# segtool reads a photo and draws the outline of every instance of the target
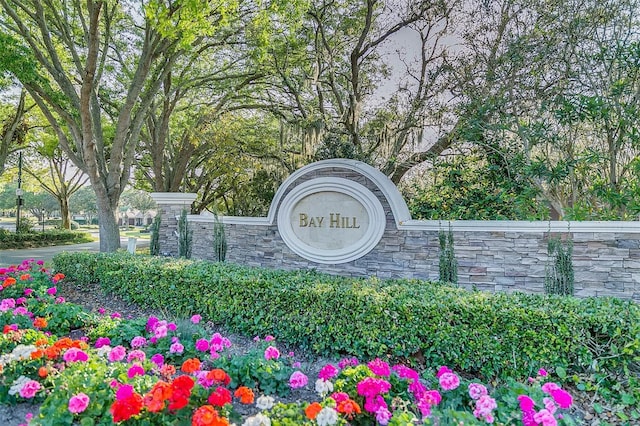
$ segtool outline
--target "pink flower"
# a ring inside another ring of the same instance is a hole
[[[175,331],[177,328],[176,324],[172,322],[167,324],[167,328],[171,331]]]
[[[142,362],[146,359],[146,353],[141,350],[132,350],[127,357],[127,362],[139,361]]]
[[[327,364],[322,368],[318,374],[318,377],[326,381],[330,380],[338,374],[338,371],[336,367],[331,364]]]
[[[209,350],[209,341],[206,339],[198,339],[195,344],[195,345],[196,350],[203,352],[205,352]]]
[[[194,324],[198,324],[201,320],[202,319],[201,315],[196,314],[191,317],[191,322]]]
[[[377,358],[372,361],[370,361],[367,365],[372,372],[376,375],[386,377],[390,376],[390,368],[389,364]]]
[[[354,357],[350,358],[345,358],[340,361],[339,360],[338,366],[341,370],[348,366],[357,366],[359,363],[358,359]]]
[[[111,314],[111,318],[114,319],[120,318],[122,317],[120,313],[119,312],[115,312]]]
[[[266,335],[268,336],[265,336],[264,340],[268,342],[271,341],[275,340],[275,337],[271,335]]]
[[[348,394],[344,392],[336,392],[331,395],[331,398],[338,403],[345,401],[349,399],[350,399]]]
[[[108,357],[109,361],[114,362],[123,360],[126,355],[126,349],[122,346],[119,345],[111,349],[111,350],[108,355]]]
[[[101,348],[101,347],[110,345],[110,339],[107,337],[99,337],[96,341],[94,347],[97,349]]]
[[[50,295],[55,295],[57,293],[57,289],[56,287],[52,287],[47,289],[46,293]]]
[[[553,382],[549,382],[542,385],[542,389],[545,393],[550,394],[551,394],[551,392],[555,390],[560,389],[560,386]]]
[[[61,304],[65,303],[65,298],[63,297],[57,297],[55,301],[56,304]]]
[[[537,423],[534,418],[535,412],[534,408],[535,403],[529,396],[525,395],[519,395],[518,397],[520,408],[522,412],[522,418],[523,426],[537,426]]]
[[[105,308],[102,308],[102,307],[98,309],[98,313],[101,315],[104,315],[106,312]]]
[[[219,333],[214,333],[209,341],[210,347],[213,351],[218,352],[230,347],[232,346],[230,340],[224,337]]]
[[[542,426],[557,426],[557,421],[553,415],[546,409],[541,409],[538,413],[534,414],[533,419],[538,424],[542,424]]]
[[[17,299],[16,300],[16,304],[19,305],[25,304],[27,299],[25,298],[27,297],[21,297]]]
[[[184,347],[181,343],[177,342],[175,343],[173,343],[170,347],[170,353],[175,353],[180,354],[184,351]]]
[[[439,383],[443,390],[447,391],[456,389],[460,385],[460,381],[458,376],[454,373],[450,372],[445,372],[439,376]]]
[[[65,352],[63,356],[64,361],[68,363],[75,362],[85,362],[88,360],[88,356],[85,352],[78,348],[72,347]]]
[[[548,372],[543,368],[541,368],[539,369],[537,374],[540,376],[544,377],[548,375]]]
[[[436,377],[439,378],[444,374],[447,373],[453,373],[453,371],[447,367],[445,366],[441,366],[436,374]]]
[[[19,391],[19,395],[24,398],[33,398],[37,392],[41,389],[41,387],[40,383],[34,380],[29,380],[29,381],[25,383],[21,389]]]
[[[433,406],[438,404],[442,401],[442,397],[440,393],[436,390],[429,390],[423,393],[422,399],[428,403]]]
[[[308,381],[308,377],[303,373],[299,371],[295,371],[290,377],[289,382],[290,387],[293,389],[301,388],[307,385]]]
[[[127,375],[130,380],[134,377],[139,375],[142,376],[145,374],[145,370],[142,366],[138,364],[133,364],[128,370]]]
[[[26,288],[24,291],[24,295],[27,296],[28,296],[33,293],[34,290],[30,288]]]
[[[388,424],[392,416],[391,412],[389,411],[387,407],[380,407],[380,408],[376,413],[376,420],[379,424],[384,426]]]
[[[265,360],[276,359],[280,358],[280,353],[278,349],[272,346],[268,346],[270,347],[267,347],[264,353],[264,356]]]
[[[133,338],[131,342],[131,347],[134,348],[138,348],[143,346],[147,344],[147,341],[145,337],[141,336],[137,336]]]
[[[69,411],[74,414],[77,414],[85,411],[89,404],[90,400],[89,396],[83,393],[78,393],[70,398],[68,406]]]
[[[497,404],[495,400],[491,397],[487,395],[482,395],[476,402],[474,413],[475,418],[485,418],[489,415],[491,415],[492,410],[497,409]]]
[[[488,394],[487,388],[483,385],[478,383],[473,383],[469,384],[468,389],[469,395],[472,399],[477,400],[481,397]]]
[[[557,408],[556,404],[552,398],[546,397],[542,399],[545,407],[551,414],[555,414],[556,410],[557,412]]]

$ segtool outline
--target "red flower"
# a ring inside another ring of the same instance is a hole
[[[232,398],[231,394],[229,390],[223,387],[219,387],[208,397],[208,402],[214,406],[222,407],[226,404],[232,402]]]
[[[183,375],[178,377],[173,381],[171,385],[172,393],[169,399],[169,404],[168,408],[173,411],[178,410],[185,407],[188,403],[191,395],[191,390],[194,385],[194,381],[191,377]]]
[[[157,412],[162,410],[165,405],[165,401],[171,397],[172,393],[172,387],[167,383],[163,381],[158,381],[153,387],[144,397],[144,406],[151,412]]]
[[[142,396],[134,392],[125,398],[119,399],[114,402],[110,409],[111,415],[112,413],[114,423],[127,420],[133,416],[139,414],[143,407],[143,400]]]

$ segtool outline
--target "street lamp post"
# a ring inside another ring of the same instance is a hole
[[[22,173],[22,153],[20,150],[19,154],[18,173],[18,186],[16,190],[17,201],[16,224],[16,233],[20,233],[20,212],[23,201],[22,197],[23,193],[21,187],[22,177],[21,179]]]

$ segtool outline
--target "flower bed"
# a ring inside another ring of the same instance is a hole
[[[39,412],[27,421],[33,425],[92,424],[171,425],[225,425],[233,423],[248,425],[332,425],[337,424],[368,425],[447,424],[451,422],[538,425],[575,424],[568,412],[572,404],[572,397],[542,369],[525,383],[510,380],[499,386],[491,388],[474,380],[464,379],[447,367],[421,373],[406,365],[392,365],[379,358],[363,364],[352,357],[324,367],[311,383],[292,354],[282,354],[271,336],[265,337],[259,350],[240,355],[229,356],[230,341],[218,333],[210,334],[201,324],[202,316],[194,315],[188,320],[172,322],[153,317],[125,321],[117,315],[90,315],[56,295],[56,283],[65,278],[61,273],[53,275],[36,262],[29,260],[18,266],[0,270],[0,318],[3,330],[0,340],[0,403],[9,404],[24,401],[42,401]],[[292,392],[312,386],[318,394],[314,401],[277,402]],[[257,414],[241,416],[239,406],[253,406]],[[81,327],[86,334],[77,340],[66,335]]]

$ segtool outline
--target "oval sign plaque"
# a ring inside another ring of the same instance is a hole
[[[331,264],[345,263],[360,258],[372,250],[382,237],[386,223],[384,210],[378,198],[366,187],[350,180],[339,178],[316,178],[295,187],[286,195],[278,210],[278,228],[283,239],[289,248],[301,257],[318,263]]]

